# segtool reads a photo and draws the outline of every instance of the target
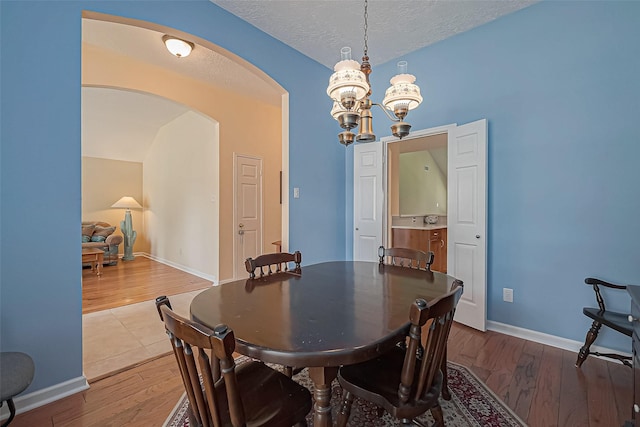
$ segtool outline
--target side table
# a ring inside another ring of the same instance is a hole
[[[104,257],[104,252],[102,249],[94,248],[82,248],[82,263],[90,263],[92,271],[96,273],[98,276],[102,276],[102,269]]]

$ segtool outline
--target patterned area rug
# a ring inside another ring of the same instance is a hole
[[[442,407],[446,427],[521,427],[527,425],[521,420],[471,372],[464,366],[448,362],[449,387],[453,398],[449,401],[441,399],[440,403]],[[377,418],[376,406],[355,398],[349,422],[349,426],[376,427],[396,426],[400,423],[385,412],[383,418]],[[164,427],[186,427],[190,425],[187,414],[189,403],[184,393],[175,408],[165,422]],[[335,419],[335,412],[341,400],[342,390],[337,381],[332,384],[332,404]],[[293,377],[296,381],[305,386],[311,391],[313,386],[306,369]],[[432,416],[428,413],[417,419],[433,424]],[[313,426],[311,413],[307,418],[309,426]],[[246,358],[242,356],[236,363],[241,363]]]

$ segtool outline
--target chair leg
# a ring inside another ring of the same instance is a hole
[[[577,360],[575,364],[576,367],[580,368],[583,363],[586,359],[590,353],[590,347],[597,337],[602,324],[598,321],[594,321],[591,327],[587,333],[585,340],[585,344],[580,349]]]
[[[14,399],[8,399],[7,402],[9,408],[10,414],[9,418],[8,418],[4,424],[2,424],[2,427],[7,427],[12,420],[14,419],[16,410],[13,400]]]
[[[433,407],[430,411],[434,419],[434,423],[433,426],[436,427],[445,427],[442,408],[438,403],[437,405]]]
[[[349,391],[344,391],[344,397],[341,405],[338,411],[336,423],[336,427],[345,427],[349,418],[351,412],[351,408],[354,400],[354,396]]]
[[[293,368],[289,366],[285,366],[283,369],[283,373],[288,377],[291,378],[293,374]]]

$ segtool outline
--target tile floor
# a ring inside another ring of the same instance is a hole
[[[83,362],[84,374],[88,381],[91,381],[154,357],[171,352],[171,346],[165,333],[164,326],[160,320],[153,300],[83,315]],[[170,300],[174,311],[185,317],[189,318],[189,306],[193,297],[203,290],[201,290],[170,296]]]

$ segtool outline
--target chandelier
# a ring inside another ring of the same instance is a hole
[[[347,146],[355,141],[362,142],[370,142],[376,139],[372,126],[372,117],[371,108],[375,105],[379,106],[390,120],[394,122],[391,128],[392,134],[400,139],[409,134],[411,125],[403,120],[409,111],[419,106],[422,101],[419,87],[414,84],[416,77],[407,73],[407,61],[398,62],[398,74],[390,80],[391,85],[386,91],[382,104],[374,103],[370,100],[371,88],[369,81],[369,76],[372,72],[368,54],[368,0],[364,1],[364,52],[361,64],[351,58],[351,47],[345,47],[341,48],[341,61],[334,66],[334,72],[330,78],[327,94],[334,101],[331,114],[345,131],[338,133],[339,142]],[[350,131],[360,124],[358,135]]]

